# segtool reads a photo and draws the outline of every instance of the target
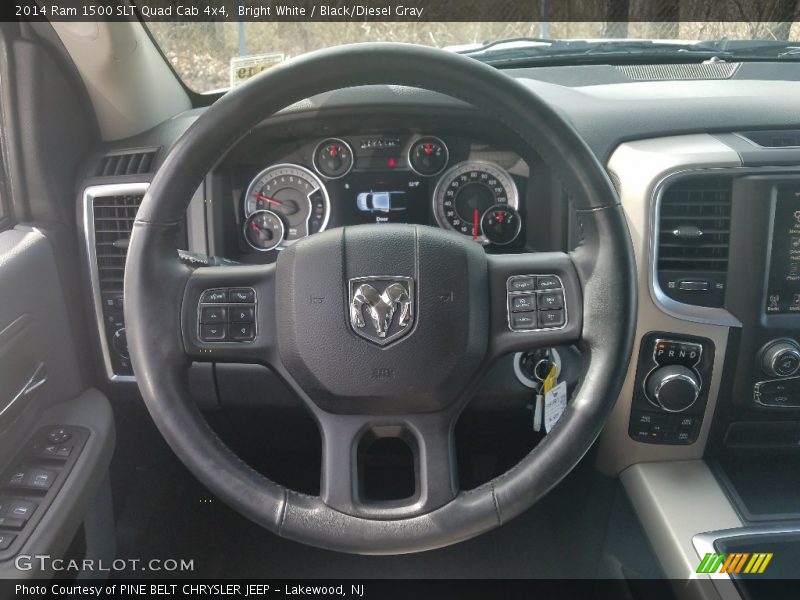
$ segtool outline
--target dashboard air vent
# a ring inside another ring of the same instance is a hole
[[[687,304],[719,307],[723,306],[725,286],[727,277],[731,211],[731,179],[726,177],[704,177],[686,179],[673,184],[664,191],[659,207],[658,226],[657,268],[659,285],[667,296]]]
[[[95,173],[95,177],[100,177],[147,174],[152,172],[157,149],[145,149],[131,152],[112,153],[101,157],[98,163]]]
[[[94,239],[100,292],[104,298],[110,293],[122,293],[126,254],[133,223],[139,207],[143,198],[143,194],[126,194],[122,195],[98,196],[93,199]]]
[[[739,135],[760,146],[768,148],[795,148],[800,147],[800,130],[781,130],[777,131],[764,131],[744,132]]]

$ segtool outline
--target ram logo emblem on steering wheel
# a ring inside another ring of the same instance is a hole
[[[399,276],[380,276],[355,278],[349,280],[349,319],[355,333],[379,345],[384,345],[402,336],[410,331],[414,315],[413,311],[414,291],[412,278]]]

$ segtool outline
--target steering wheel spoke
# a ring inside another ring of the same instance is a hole
[[[274,265],[262,266],[239,266],[205,267],[194,270],[188,280],[185,288],[181,313],[181,331],[186,353],[192,360],[200,361],[252,363],[272,363],[275,346],[274,278],[275,270]]]
[[[561,252],[536,253],[488,256],[491,313],[490,355],[494,358],[511,352],[528,350],[540,347],[552,347],[576,342],[581,337],[583,313],[583,302],[578,274],[569,255]]]
[[[361,415],[343,415],[325,414],[321,419],[323,434],[323,452],[321,486],[321,498],[326,505],[343,513],[366,518],[383,519],[405,518],[429,512],[450,502],[457,494],[457,472],[452,431],[452,415],[440,413],[387,418]]]

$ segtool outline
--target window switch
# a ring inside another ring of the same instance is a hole
[[[11,499],[3,503],[5,507],[2,513],[4,517],[17,518],[26,521],[30,518],[37,508],[37,504],[26,500],[18,499]]]
[[[32,468],[27,471],[24,481],[24,486],[30,488],[42,490],[48,490],[52,486],[57,474],[56,472],[48,469]]]
[[[8,534],[4,533],[0,533],[0,551],[5,550],[9,548],[16,538],[16,535]]]
[[[27,520],[19,518],[9,517],[0,517],[0,528],[14,530],[18,531],[23,528]]]

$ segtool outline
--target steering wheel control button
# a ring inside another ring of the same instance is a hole
[[[562,288],[561,282],[559,278],[555,276],[538,276],[537,279],[537,289],[541,291],[546,290],[554,290]]]
[[[211,289],[203,292],[200,302],[203,303],[223,303],[227,302],[228,296],[227,290],[223,289]]]
[[[519,312],[528,312],[536,310],[536,299],[534,295],[530,294],[526,294],[524,295],[520,295],[512,298],[512,312],[516,313]]]
[[[242,323],[236,323],[231,325],[230,326],[229,337],[231,341],[252,341],[255,337],[254,327],[252,324]]]
[[[509,277],[507,283],[508,321],[511,331],[528,332],[560,328],[565,326],[567,319],[563,283],[557,275],[521,275]]]
[[[523,330],[528,329],[535,329],[537,326],[537,321],[536,312],[527,312],[525,313],[516,313],[512,315],[512,328]]]
[[[518,293],[527,292],[533,292],[536,288],[536,278],[532,276],[527,276],[523,277],[514,277],[509,279],[507,287],[508,292],[520,292]]]
[[[538,294],[538,306],[539,310],[552,310],[563,309],[564,305],[563,298],[563,294],[560,292],[543,292]]]
[[[231,303],[255,303],[255,291],[250,288],[236,288],[229,291],[228,298]]]
[[[225,341],[227,337],[227,327],[223,324],[203,324],[201,327],[200,337],[202,341],[210,342]]]
[[[255,310],[254,306],[231,306],[229,313],[229,318],[231,323],[253,323],[255,319]]]
[[[560,309],[558,310],[539,310],[539,324],[540,328],[554,328],[563,326],[565,324],[564,311]]]
[[[223,323],[227,322],[227,311],[225,307],[215,306],[211,307],[202,307],[201,310],[200,319],[202,324],[210,324]]]
[[[53,444],[61,444],[71,439],[72,433],[65,429],[61,428],[57,428],[50,431],[47,436],[48,441]]]
[[[256,336],[256,294],[254,288],[216,288],[203,291],[200,297],[198,323],[199,341],[204,342],[252,342]]]

